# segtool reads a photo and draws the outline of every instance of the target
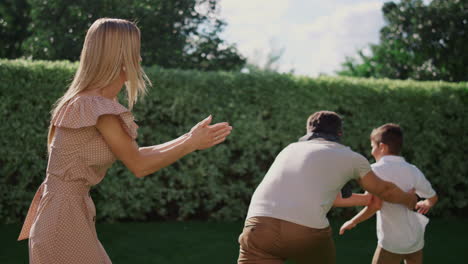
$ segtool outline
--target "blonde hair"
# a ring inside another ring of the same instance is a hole
[[[53,120],[63,106],[71,99],[79,93],[86,90],[97,90],[105,87],[118,78],[123,68],[125,70],[126,80],[125,84],[127,95],[129,109],[131,109],[136,102],[139,95],[141,96],[146,93],[146,84],[152,85],[140,65],[140,31],[136,24],[127,20],[110,18],[102,18],[95,21],[89,29],[86,35],[80,58],[78,69],[71,84],[63,96],[57,100],[51,112],[51,119]],[[55,131],[52,121],[51,121],[48,136],[48,150],[49,148]]]

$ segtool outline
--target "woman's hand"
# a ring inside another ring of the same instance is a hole
[[[232,128],[227,122],[218,123],[210,126],[212,119],[211,115],[205,119],[197,124],[190,130],[188,139],[194,150],[203,150],[223,142],[226,138],[231,132]]]

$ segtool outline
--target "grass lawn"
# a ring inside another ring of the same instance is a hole
[[[100,239],[114,263],[130,263],[134,264],[145,263],[188,264],[207,263],[236,263],[238,251],[237,239],[242,227],[242,223],[200,222],[165,222],[98,224],[97,228]],[[432,219],[426,230],[426,245],[424,251],[424,264],[436,263],[451,264],[468,263],[468,219]],[[332,223],[337,251],[337,263],[349,264],[358,263],[370,263],[376,244],[375,221],[369,221],[362,224],[344,236],[338,236],[338,228],[344,221],[332,219]],[[0,225],[0,264],[27,263],[28,259],[27,246],[27,241],[15,242],[21,226],[18,225]]]

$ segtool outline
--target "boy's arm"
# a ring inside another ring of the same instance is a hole
[[[372,196],[372,199],[370,204],[363,209],[355,216],[350,220],[346,222],[341,226],[339,234],[342,235],[344,234],[345,230],[349,230],[353,228],[358,224],[368,219],[374,215],[381,208],[382,204],[382,200],[380,199],[376,196]]]
[[[433,196],[429,198],[418,202],[415,207],[418,213],[425,214],[436,204],[438,200],[438,196],[436,195]]]
[[[416,168],[417,179],[415,187],[416,192],[420,197],[427,198],[427,199],[418,202],[415,207],[418,213],[425,214],[437,203],[438,199],[438,197],[435,191],[432,187],[430,182],[426,179],[424,175],[420,170]]]
[[[370,193],[358,194],[354,193],[348,198],[342,198],[341,191],[336,197],[336,198],[333,204],[333,207],[344,207],[363,206],[367,206],[371,201],[372,196]]]

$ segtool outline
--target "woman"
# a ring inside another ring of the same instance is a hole
[[[164,144],[147,147],[139,147],[135,141],[137,134],[137,126],[130,111],[138,96],[145,93],[147,78],[140,65],[140,31],[134,23],[125,20],[104,18],[94,22],[87,33],[81,55],[79,68],[72,83],[64,95],[57,102],[53,110],[48,139],[49,158],[46,178],[35,195],[18,240],[29,238],[29,255],[30,263],[111,263],[96,234],[95,225],[95,207],[89,195],[90,187],[99,183],[103,178],[107,170],[117,158],[139,178],[149,175],[171,164],[190,152],[211,147],[224,141],[232,129],[226,122],[210,125],[211,116],[197,124],[187,134]],[[130,109],[119,104],[116,98],[125,83]]]

